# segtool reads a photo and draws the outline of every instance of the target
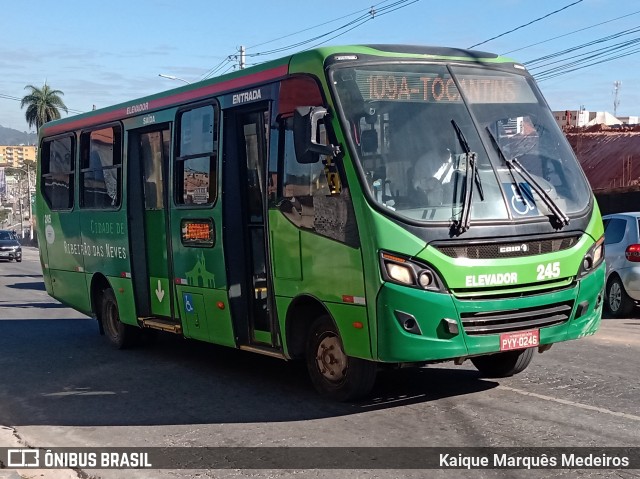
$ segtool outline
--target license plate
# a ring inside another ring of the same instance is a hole
[[[4,252],[0,252],[0,257],[8,257],[9,255],[9,253]]]
[[[510,333],[504,333],[500,335],[500,350],[505,351],[523,349],[533,347],[537,347],[539,344],[539,330],[531,330],[527,331],[522,331]]]

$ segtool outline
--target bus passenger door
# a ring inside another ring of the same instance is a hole
[[[168,220],[167,191],[168,168],[170,155],[171,133],[170,125],[166,124],[162,126],[129,131],[128,174],[129,181],[128,204],[132,275],[138,317],[172,318],[173,298],[170,278],[167,237]]]
[[[269,106],[256,108],[225,111],[224,209],[225,235],[225,252],[229,283],[230,298],[236,334],[241,343],[267,347],[276,346],[278,341],[274,324],[270,270],[267,251],[268,239],[266,235],[265,213],[266,191],[267,186],[266,169],[268,147],[266,129],[269,123]]]

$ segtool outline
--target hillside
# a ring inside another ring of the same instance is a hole
[[[9,145],[32,144],[37,144],[37,135],[34,133],[21,132],[21,131],[13,129],[0,126],[0,145]]]

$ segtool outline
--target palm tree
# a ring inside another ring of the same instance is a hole
[[[52,89],[45,83],[41,89],[31,85],[27,85],[24,89],[29,89],[30,93],[23,97],[21,101],[21,108],[27,107],[25,117],[29,127],[35,126],[38,130],[44,123],[61,118],[60,109],[68,113],[68,110],[61,97],[65,94],[61,91]]]

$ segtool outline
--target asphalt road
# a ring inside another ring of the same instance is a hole
[[[513,379],[482,380],[470,364],[447,364],[412,370],[381,372],[371,399],[360,403],[338,404],[323,400],[315,394],[302,365],[163,335],[155,343],[139,349],[114,351],[98,333],[96,322],[60,304],[45,294],[36,249],[26,249],[23,263],[0,263],[0,427],[0,446],[62,447],[237,446],[423,447],[494,446],[542,447],[569,446],[640,446],[640,319],[605,319],[597,335],[557,345],[543,354],[537,354],[527,370]],[[508,470],[460,471],[364,469],[348,470],[292,469],[269,470],[239,469],[217,470],[97,470],[13,471],[0,469],[0,479],[24,477],[57,478],[67,477],[134,478],[273,477],[320,478],[531,477],[640,477],[639,470],[609,471],[587,470]]]

